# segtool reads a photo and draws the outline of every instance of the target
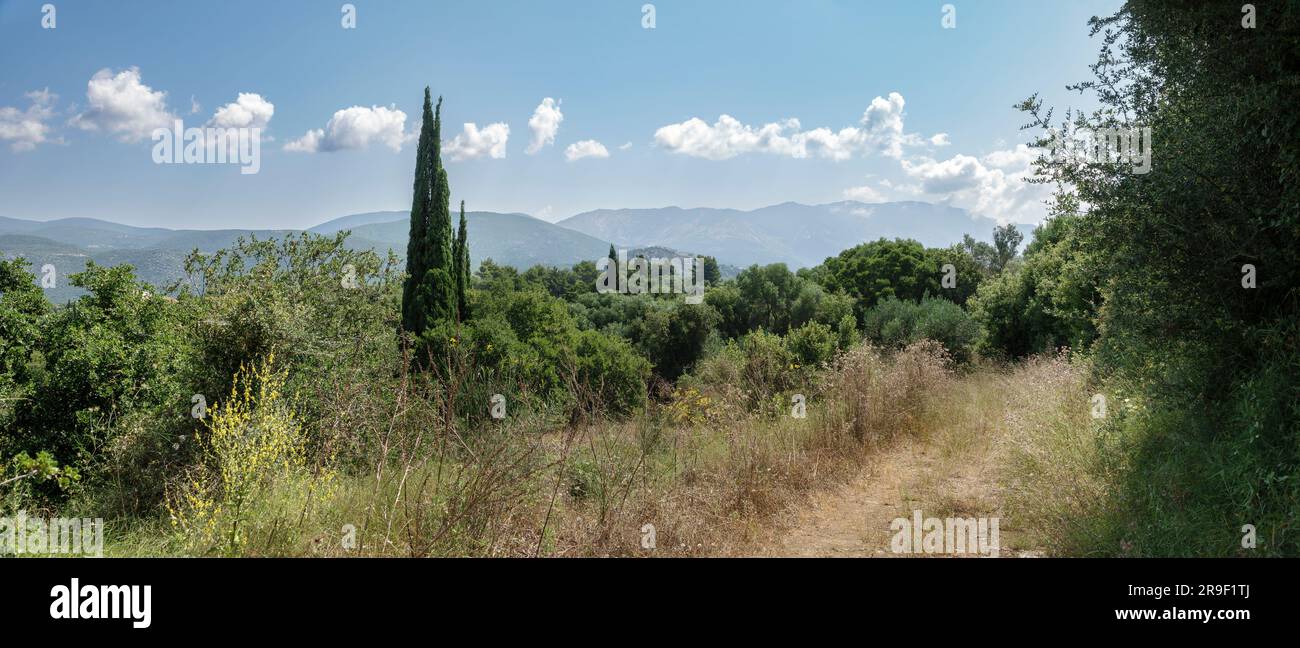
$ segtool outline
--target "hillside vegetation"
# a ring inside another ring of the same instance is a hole
[[[335,556],[733,555],[755,553],[812,493],[852,479],[871,456],[911,438],[938,444],[947,462],[996,461],[997,484],[979,510],[1002,517],[1018,545],[1068,556],[1300,556],[1300,365],[1297,158],[1297,92],[1294,3],[1272,10],[1256,29],[1240,29],[1237,6],[1169,11],[1159,3],[1135,1],[1092,25],[1104,46],[1091,80],[1079,85],[1103,106],[1092,114],[1055,114],[1033,96],[1020,106],[1050,153],[1052,129],[1151,129],[1155,145],[1148,174],[1112,160],[1043,157],[1039,171],[1059,187],[1048,218],[1026,241],[1013,225],[944,249],[905,239],[867,241],[794,273],[784,264],[753,265],[724,280],[715,263],[701,304],[680,295],[600,293],[596,258],[565,268],[482,263],[471,274],[467,258],[480,243],[453,210],[428,91],[405,258],[352,248],[347,232],[239,239],[219,250],[186,255],[183,281],[169,290],[139,280],[131,266],[91,263],[69,280],[86,292],[68,305],[52,305],[26,259],[0,260],[0,511],[104,517],[112,555]]]

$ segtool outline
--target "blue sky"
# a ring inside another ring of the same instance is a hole
[[[444,96],[444,156],[454,196],[471,210],[518,211],[554,221],[593,208],[680,206],[753,208],[781,202],[917,200],[955,204],[1003,221],[1032,222],[1041,217],[1043,190],[1020,182],[1027,170],[1023,116],[1011,106],[1036,91],[1060,108],[1081,103],[1064,85],[1086,78],[1100,43],[1088,37],[1087,17],[1110,14],[1120,3],[1019,1],[881,2],[858,0],[654,2],[654,29],[643,29],[643,0],[426,2],[355,0],[356,29],[343,29],[341,1],[105,2],[55,0],[55,29],[42,28],[42,0],[0,0],[0,216],[39,219],[85,216],[144,226],[201,228],[304,227],[349,213],[408,208],[423,87]],[[230,164],[154,164],[150,129],[175,117],[194,128],[209,122],[261,126],[263,138],[259,173],[246,175]],[[563,120],[533,119],[547,97],[554,100]],[[944,4],[955,6],[956,28],[943,28]],[[607,156],[569,157],[602,148]]]

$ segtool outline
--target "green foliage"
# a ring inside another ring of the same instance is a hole
[[[836,345],[838,350],[847,350],[856,344],[859,339],[859,332],[857,329],[857,319],[851,314],[845,314],[839,321],[836,326]]]
[[[647,393],[646,384],[650,374],[650,364],[642,356],[638,355],[626,341],[594,331],[582,331],[576,334],[575,352],[577,356],[577,384],[583,386],[604,411],[615,414],[631,413],[644,405]]]
[[[535,288],[526,290],[471,291],[471,306],[476,317],[459,328],[463,338],[471,343],[477,365],[506,369],[499,378],[511,379],[522,393],[532,393],[546,399],[586,398],[587,402],[577,402],[581,406],[600,406],[615,414],[629,413],[644,403],[650,366],[628,343],[595,330],[580,330],[564,303]],[[442,338],[455,339],[455,331],[438,329]],[[574,394],[573,389],[582,389],[584,394]],[[435,358],[442,357],[434,346]]]
[[[901,299],[918,300],[928,292],[937,292],[939,267],[933,267],[924,247],[916,241],[899,239],[891,242],[883,238],[877,241],[860,244],[826,260],[823,265],[825,270],[821,277],[823,285],[829,290],[850,295],[859,301],[860,309],[869,308],[885,298],[894,297]]]
[[[898,349],[902,349],[920,340],[927,339],[940,343],[955,362],[968,362],[973,359],[975,344],[979,337],[980,328],[977,322],[959,306],[945,299],[926,297],[918,302],[905,301],[891,298],[881,302],[866,312],[864,319],[864,329],[868,338],[880,345]]]
[[[0,512],[23,510],[30,501],[33,492],[32,485],[51,481],[61,491],[66,491],[82,479],[79,470],[72,466],[60,465],[53,455],[46,451],[39,451],[34,458],[23,451],[14,456],[7,462],[0,462]]]
[[[631,320],[624,330],[624,336],[635,342],[635,346],[651,361],[657,374],[666,379],[673,380],[689,369],[703,354],[705,342],[719,319],[716,311],[708,304],[688,304],[683,301],[650,300],[641,302],[648,304],[637,319]]]
[[[799,365],[809,367],[817,367],[830,361],[834,356],[837,346],[837,336],[830,326],[813,321],[791,331],[787,334],[785,342],[787,347],[793,355]]]
[[[69,306],[40,318],[40,335],[29,342],[30,357],[21,371],[25,385],[24,398],[15,404],[7,441],[15,450],[32,452],[46,450],[80,465],[116,436],[115,422],[141,412],[154,412],[180,401],[183,354],[175,303],[153,295],[153,289],[136,281],[129,265],[104,269],[90,262],[84,272],[71,275],[71,283],[89,292]]]
[[[853,300],[850,296],[829,294],[820,286],[808,278],[790,272],[784,264],[774,264],[766,266],[752,266],[740,272],[734,281],[725,282],[705,293],[705,302],[716,310],[719,315],[718,329],[726,336],[737,338],[759,328],[781,335],[810,321],[816,321],[829,325],[836,325],[843,316],[852,312]]]
[[[450,197],[447,176],[440,157],[441,97],[435,109],[431,105],[431,90],[426,86],[414,179],[413,200],[407,258],[407,275],[403,286],[402,307],[402,330],[418,336],[435,323],[459,319],[458,309],[462,300],[457,291],[459,285],[457,277],[468,264],[464,259],[468,252],[457,248],[457,256],[453,257],[453,240],[449,208]]]
[[[23,258],[9,260],[0,259],[0,429],[10,429],[15,406],[26,399],[31,383],[28,367],[37,352],[41,335],[41,323],[52,307],[36,284]],[[0,455],[6,451],[7,440],[0,436]]]
[[[1034,239],[1027,249],[1024,263],[981,285],[970,305],[972,314],[981,324],[985,334],[979,345],[980,353],[996,357],[1016,358],[1039,352],[1052,352],[1062,347],[1086,350],[1097,336],[1095,320],[1100,302],[1099,279],[1091,257],[1081,250],[1075,232],[1080,219],[1075,213],[1059,212],[1035,230]]]
[[[470,261],[467,237],[467,224],[463,199],[460,205],[460,215],[458,232],[453,247],[454,273],[456,286],[457,306],[458,317],[462,320],[470,318],[467,293],[470,280]]]
[[[962,243],[958,244],[961,250],[968,255],[985,276],[989,276],[997,272],[997,253],[995,248],[988,243],[974,239],[970,234],[964,234]]]
[[[937,282],[928,290],[929,294],[942,297],[960,305],[965,305],[989,276],[990,271],[981,266],[977,259],[958,244],[948,248],[927,250],[930,266],[938,269]],[[951,288],[943,287],[944,266],[949,264],[953,266],[955,286]]]
[[[994,228],[994,252],[992,268],[995,272],[1001,272],[1016,255],[1023,236],[1013,224],[1008,223]]]
[[[396,261],[391,254],[385,261],[370,251],[358,252],[346,248],[347,231],[328,237],[304,233],[276,241],[239,238],[233,247],[207,256],[194,251],[186,261],[187,281],[179,286],[179,301],[194,359],[187,364],[186,381],[190,391],[181,402],[188,403],[190,394],[224,394],[238,370],[274,353],[291,372],[291,380],[298,376],[326,375],[351,366],[366,364],[391,353],[398,303]]]
[[[234,377],[229,395],[205,422],[203,432],[195,436],[207,459],[170,492],[167,508],[178,542],[199,555],[214,551],[227,556],[243,555],[269,545],[286,528],[301,527],[318,513],[318,508],[332,496],[335,474],[326,459],[323,466],[309,462],[307,439],[301,423],[285,393],[286,373],[274,367],[273,355],[256,364],[245,367]],[[286,503],[290,506],[277,510],[266,510]]]
[[[1026,266],[1043,257],[1043,273],[988,299],[993,320],[1014,317],[1012,303],[1030,304],[1032,313],[1062,310],[1054,286],[1048,306],[1033,305],[1043,288],[1081,259],[1091,276],[1102,277],[1095,349],[1099,376],[1142,397],[1145,412],[1120,428],[1129,444],[1121,486],[1107,502],[1111,533],[1093,537],[1090,551],[1115,552],[1121,543],[1137,555],[1227,554],[1240,552],[1240,525],[1256,524],[1262,554],[1297,555],[1295,482],[1300,481],[1296,372],[1300,266],[1300,120],[1284,106],[1300,105],[1300,70],[1293,64],[1300,17],[1293,4],[1261,6],[1256,28],[1240,29],[1240,6],[1208,3],[1171,10],[1162,1],[1130,0],[1113,16],[1091,20],[1093,35],[1102,34],[1103,48],[1093,70],[1095,78],[1074,87],[1097,98],[1101,107],[1089,114],[1068,113],[1058,123],[1035,95],[1019,106],[1044,133],[1038,145],[1053,146],[1053,129],[1150,129],[1150,167],[1137,173],[1139,164],[1077,157],[1045,158],[1037,165],[1047,180],[1072,189],[1063,198],[1088,208],[1058,246],[1050,244],[1062,222],[1045,229]],[[1052,251],[1073,240],[1081,256],[1053,259]],[[1242,285],[1247,264],[1257,269],[1256,288]]]

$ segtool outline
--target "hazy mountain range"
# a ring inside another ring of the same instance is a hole
[[[520,213],[466,212],[472,264],[476,265],[486,258],[522,269],[538,264],[566,267],[605,256],[611,243],[623,248],[658,247],[716,257],[721,264],[737,266],[783,262],[794,268],[815,265],[846,248],[875,238],[913,238],[928,246],[946,246],[959,241],[966,232],[981,240],[990,240],[995,221],[973,216],[961,209],[918,202],[868,204],[846,201],[821,205],[786,203],[749,211],[706,208],[604,209],[582,213],[553,224]],[[24,256],[36,270],[50,262],[58,271],[60,288],[50,292],[51,300],[63,301],[78,294],[65,286],[64,277],[83,268],[87,259],[103,265],[132,264],[141,279],[161,286],[180,278],[184,256],[194,249],[208,253],[232,245],[239,236],[278,237],[300,230],[195,230],[135,227],[91,218],[73,218],[39,221],[0,217],[0,256]],[[307,230],[324,235],[350,229],[349,247],[404,255],[409,227],[406,211],[386,211],[349,215],[324,222]]]
[[[857,243],[880,238],[912,238],[932,248],[959,242],[965,232],[981,240],[990,240],[995,220],[973,216],[962,209],[920,202],[866,203],[846,201],[821,205],[806,205],[790,202],[749,211],[705,208],[684,209],[678,208],[594,210],[560,221],[558,225],[624,246],[660,245],[676,249],[698,250],[717,257],[719,261],[742,266],[782,262],[794,267],[813,266]]]

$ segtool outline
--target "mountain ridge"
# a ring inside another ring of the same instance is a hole
[[[611,244],[621,248],[660,248],[715,257],[721,265],[738,267],[779,262],[795,268],[815,265],[851,246],[881,238],[913,238],[932,248],[956,244],[964,233],[988,241],[995,222],[957,208],[916,201],[889,203],[834,202],[812,206],[789,201],[750,210],[707,207],[622,208],[590,210],[551,224],[523,213],[467,212],[472,266],[489,257],[499,264],[525,269],[537,264],[564,267],[605,256]],[[348,248],[404,255],[409,231],[408,212],[395,210],[347,214],[304,229],[176,229],[132,226],[94,218],[78,217],[40,221],[0,217],[0,257],[24,256],[36,269],[46,262],[57,265],[60,277],[82,270],[87,259],[106,265],[132,263],[141,279],[160,287],[181,277],[184,257],[193,249],[206,253],[231,246],[240,236],[279,237],[303,231],[327,235],[350,229]],[[80,294],[75,289],[60,288],[50,297],[63,299]]]
[[[797,268],[815,265],[849,247],[882,237],[915,239],[929,247],[944,247],[961,241],[963,233],[988,242],[996,222],[959,208],[917,201],[866,203],[848,200],[809,206],[791,201],[749,210],[726,208],[683,208],[679,207],[602,209],[586,211],[555,223],[627,247],[658,245],[678,249],[694,249],[724,262],[742,266],[780,262]],[[1026,234],[1032,226],[1018,225]]]

